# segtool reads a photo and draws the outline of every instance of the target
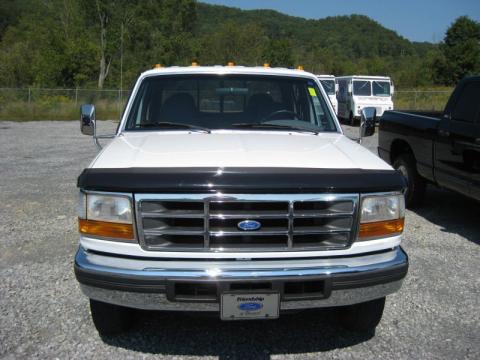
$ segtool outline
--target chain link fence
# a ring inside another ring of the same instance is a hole
[[[79,88],[71,89],[37,88],[0,88],[0,120],[75,120],[79,118],[79,106],[84,103],[92,103],[96,105],[97,120],[112,120],[119,119],[130,94],[130,90],[108,89],[83,89]],[[395,109],[404,110],[413,110],[438,111],[443,110],[452,90],[396,90],[393,100]]]
[[[442,111],[444,108],[453,90],[401,90],[395,91],[393,98],[394,108],[398,110],[407,110],[430,111]]]
[[[0,120],[73,120],[79,118],[79,108],[82,103],[91,103],[95,104],[96,108],[97,119],[104,120],[119,119],[130,94],[130,90],[108,89],[82,89],[78,88],[72,89],[38,88],[0,88]]]

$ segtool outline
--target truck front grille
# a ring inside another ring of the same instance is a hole
[[[358,194],[274,194],[270,195],[246,194],[217,195],[205,194],[136,194],[135,198],[138,236],[141,246],[147,250],[166,251],[284,251],[341,249],[350,246],[356,234]],[[242,230],[238,224],[245,220],[252,220],[260,224],[260,228],[253,230]]]

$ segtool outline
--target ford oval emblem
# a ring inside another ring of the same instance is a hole
[[[240,230],[249,231],[253,231],[257,230],[261,228],[261,223],[257,221],[253,220],[244,220],[240,222],[237,225]]]
[[[239,309],[243,311],[251,311],[260,310],[262,307],[263,309],[263,304],[260,303],[248,302],[247,303],[243,303],[238,306]]]

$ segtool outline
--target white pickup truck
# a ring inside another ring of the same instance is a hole
[[[80,241],[74,264],[75,273],[84,294],[89,298],[93,321],[100,334],[118,333],[130,327],[133,309],[213,312],[223,320],[276,319],[285,311],[325,307],[336,308],[342,325],[356,331],[372,331],[381,320],[386,296],[398,290],[408,270],[408,257],[400,246],[404,225],[404,178],[385,162],[344,135],[325,92],[316,76],[305,71],[262,67],[218,66],[210,67],[190,66],[152,69],[140,75],[113,138],[78,178],[80,193],[78,210]],[[81,106],[81,131],[93,136],[97,143],[94,105]],[[364,109],[360,130],[361,136],[372,135],[374,129],[373,109]]]

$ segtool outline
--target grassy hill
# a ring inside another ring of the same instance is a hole
[[[250,43],[261,42],[261,38],[287,40],[292,51],[293,63],[303,65],[307,70],[319,73],[331,73],[337,75],[360,73],[381,75],[385,74],[393,76],[400,85],[411,86],[427,85],[430,81],[429,72],[422,70],[426,58],[438,48],[437,44],[412,42],[366,16],[358,15],[328,17],[316,20],[290,16],[271,10],[244,10],[223,6],[198,3],[196,24],[193,31],[204,40],[206,52],[220,52],[222,48],[211,49],[208,42],[219,37],[221,32],[230,34],[230,43],[238,44],[236,32],[250,32],[244,51],[237,51],[237,62],[251,64],[252,58],[244,59],[242,54],[251,50]],[[271,61],[265,56],[257,56],[254,62]],[[211,62],[208,56],[203,56],[207,63]],[[228,36],[224,48],[229,46]]]
[[[197,3],[197,20],[196,29],[201,35],[215,32],[219,25],[228,22],[233,22],[240,27],[250,24],[255,24],[262,27],[268,37],[289,37],[295,46],[301,48],[317,47],[324,48],[330,48],[339,47],[346,56],[358,56],[365,57],[411,55],[416,53],[416,47],[423,48],[423,43],[414,46],[411,42],[366,16],[359,15],[328,17],[317,20],[312,20],[286,15],[273,10],[244,10],[223,6]]]
[[[432,85],[431,58],[439,46],[428,43],[413,43],[366,16],[359,15],[328,17],[316,20],[290,16],[271,10],[247,10],[207,4],[190,0],[170,0],[128,1],[121,7],[113,0],[102,0],[103,7],[98,8],[89,0],[5,0],[0,7],[0,85],[4,87],[93,87],[118,88],[122,79],[124,84],[132,84],[140,72],[156,63],[167,65],[188,65],[194,58],[201,64],[225,64],[228,60],[244,65],[260,65],[267,62],[274,66],[303,66],[308,71],[338,75],[352,74],[389,75],[403,88]],[[100,24],[98,10],[109,19],[104,25]],[[106,43],[100,42],[104,33]]]

